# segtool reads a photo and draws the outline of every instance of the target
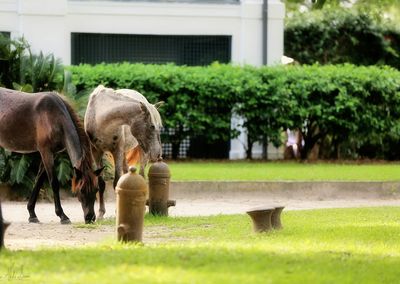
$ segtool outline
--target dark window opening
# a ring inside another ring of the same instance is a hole
[[[103,63],[130,62],[134,63],[157,64],[173,63],[180,65],[198,66],[211,64],[212,62],[229,63],[231,60],[231,36],[204,36],[146,35],[105,34],[81,33],[72,33],[71,38],[71,64],[76,65],[82,63],[94,64]]]
[[[8,38],[10,38],[10,34],[11,36],[10,32],[0,31],[0,34],[5,37]]]

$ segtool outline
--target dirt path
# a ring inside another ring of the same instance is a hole
[[[75,200],[63,200],[62,204],[65,212],[70,218],[73,224],[71,225],[61,225],[58,218],[54,212],[54,205],[51,203],[41,203],[37,204],[36,212],[38,217],[42,223],[38,224],[29,224],[27,221],[28,215],[25,202],[2,202],[4,218],[12,223],[6,233],[5,240],[7,248],[14,250],[19,249],[36,249],[45,246],[71,246],[93,244],[109,239],[115,239],[114,226],[102,226],[95,228],[78,228],[76,225],[83,222],[83,215],[79,201]],[[260,197],[248,196],[243,196],[230,199],[183,199],[177,200],[177,205],[169,209],[170,216],[203,216],[219,214],[244,214],[249,208],[265,204],[276,203],[282,204],[286,206],[286,210],[299,210],[321,208],[359,207],[380,206],[400,206],[400,199],[379,200],[363,199],[341,200],[291,200],[279,201]],[[145,243],[157,241],[156,238],[157,233],[150,230],[145,229],[143,239]],[[115,202],[111,201],[106,203],[107,212],[105,217],[111,217],[115,216]]]

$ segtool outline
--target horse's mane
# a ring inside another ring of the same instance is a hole
[[[134,100],[141,102],[145,105],[149,112],[151,117],[152,123],[156,125],[159,129],[162,127],[162,120],[160,114],[157,109],[153,104],[149,103],[147,99],[140,93],[134,90],[126,89],[120,89],[115,91],[116,94],[119,94]]]
[[[158,127],[158,129],[161,129],[162,127],[162,121],[161,116],[158,110],[153,104],[149,103],[145,104],[145,105],[149,111],[151,117],[152,123]]]
[[[79,139],[81,147],[82,153],[82,158],[80,159],[80,163],[76,168],[83,173],[82,177],[83,183],[89,183],[91,182],[88,174],[85,173],[91,173],[92,169],[93,159],[91,150],[91,146],[87,135],[84,129],[83,125],[79,116],[68,101],[67,98],[57,93],[52,93],[56,96],[61,99],[69,114],[77,132]],[[73,176],[72,181],[72,192],[76,193],[78,191],[75,176]],[[84,188],[94,188],[89,186]]]

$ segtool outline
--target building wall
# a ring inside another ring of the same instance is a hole
[[[232,62],[242,64],[263,65],[263,52],[262,33],[263,29],[262,12],[263,4],[262,0],[243,0],[237,4],[233,1],[217,4],[213,2],[205,4],[177,2],[176,3],[166,2],[112,1],[22,0],[0,0],[0,31],[10,31],[13,38],[23,36],[30,42],[34,52],[41,51],[54,54],[62,59],[64,64],[68,65],[71,61],[71,51],[70,36],[71,32],[106,33],[138,34],[177,35],[232,35]],[[268,17],[268,32],[272,34],[268,44],[268,63],[273,63],[278,61],[283,52],[283,21],[284,11],[283,4],[278,1],[269,0]]]
[[[62,59],[63,64],[67,65],[71,63],[71,32],[137,34],[168,35],[232,35],[232,62],[238,64],[249,64],[257,66],[265,64],[278,64],[283,53],[283,21],[285,12],[284,5],[278,0],[227,0],[223,1],[215,0],[206,3],[194,0],[164,1],[115,1],[65,0],[0,0],[0,31],[11,32],[11,38],[24,36],[31,45],[33,52],[53,53],[57,57]],[[239,138],[231,141],[230,159],[244,158],[246,143],[246,134],[244,130]],[[261,152],[260,148],[255,147],[255,157],[259,156]],[[263,37],[263,31],[267,31],[266,46]],[[263,15],[267,16],[267,21],[263,21]]]

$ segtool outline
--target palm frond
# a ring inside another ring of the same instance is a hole
[[[58,164],[56,169],[57,175],[57,179],[59,180],[60,184],[64,185],[68,183],[70,180],[73,173],[72,172],[72,167],[70,161],[67,157],[63,156],[60,157],[59,156],[57,160]]]
[[[23,183],[23,181],[25,177],[29,167],[31,163],[31,159],[26,155],[21,155],[20,157],[16,156],[16,158],[10,161],[12,166],[10,173],[10,181],[12,184],[17,183]]]

